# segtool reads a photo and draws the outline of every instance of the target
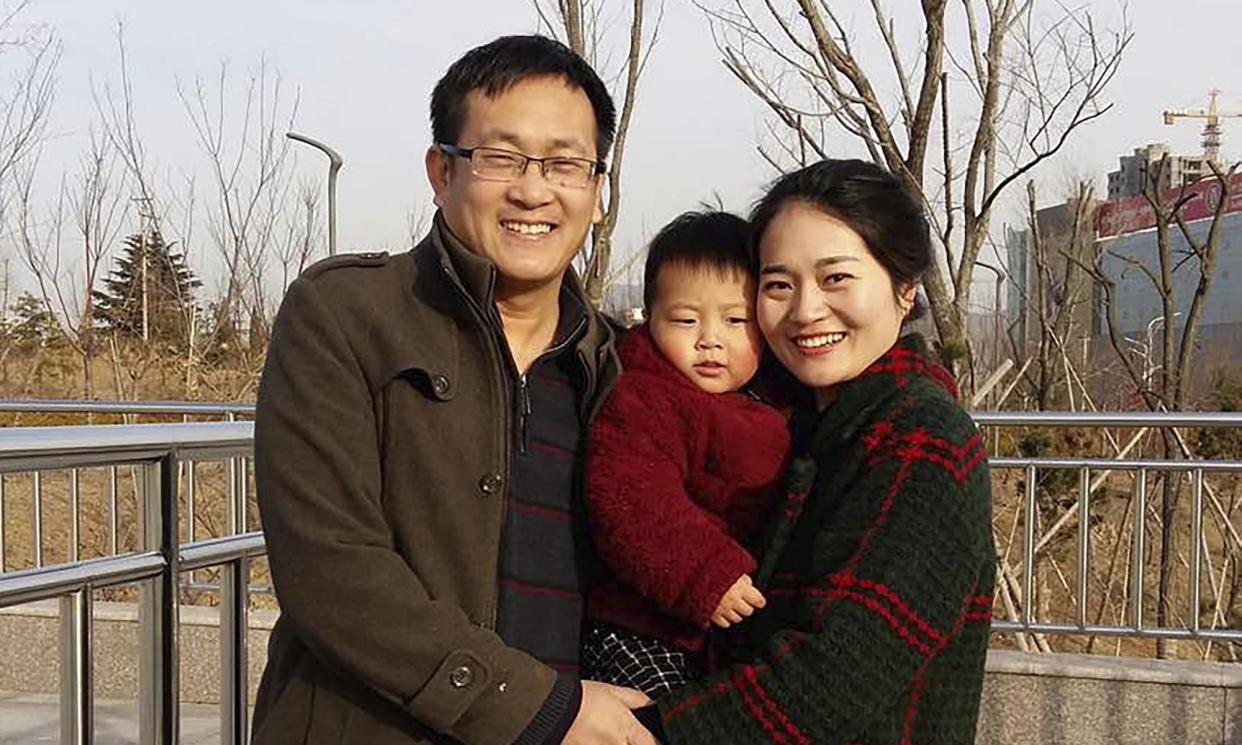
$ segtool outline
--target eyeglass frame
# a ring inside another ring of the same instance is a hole
[[[569,156],[553,156],[537,157],[509,149],[487,146],[479,146],[468,148],[449,143],[436,143],[435,147],[446,154],[466,159],[471,165],[471,173],[481,179],[498,183],[512,183],[526,173],[531,162],[538,163],[540,176],[551,184],[555,183],[546,175],[546,161],[566,160],[589,163],[594,171],[588,176],[588,181],[579,187],[567,184],[556,184],[565,188],[587,188],[590,184],[589,178],[607,174],[607,161]],[[474,170],[473,155],[476,150],[488,150],[505,153],[523,159],[513,179],[499,179],[482,176]]]

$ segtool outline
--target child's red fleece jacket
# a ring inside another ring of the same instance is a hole
[[[662,356],[645,324],[627,333],[619,348],[624,372],[592,427],[588,446],[587,509],[593,539],[605,566],[604,576],[588,592],[587,616],[693,651],[703,648],[710,616],[727,590],[742,575],[754,572],[757,563],[745,546],[767,522],[790,445],[786,420],[778,411],[743,393],[711,394],[699,389]]]

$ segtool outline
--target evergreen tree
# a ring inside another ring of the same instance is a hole
[[[125,248],[109,277],[104,280],[104,289],[94,291],[95,315],[103,328],[131,338],[142,339],[144,334],[143,305],[144,284],[147,297],[146,322],[149,339],[176,343],[184,341],[190,318],[195,306],[194,290],[202,285],[186,264],[184,255],[167,244],[157,231],[145,234],[130,235],[124,240]],[[145,284],[143,279],[145,253]]]
[[[12,315],[6,325],[6,330],[22,348],[32,348],[40,346],[54,346],[62,340],[60,328],[54,316],[48,310],[42,300],[29,292],[24,292],[10,308]]]

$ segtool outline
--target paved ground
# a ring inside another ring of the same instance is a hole
[[[57,696],[0,692],[0,745],[32,745],[59,742],[59,705]],[[91,742],[97,745],[132,745],[138,742],[137,701],[96,700],[94,735]],[[197,704],[183,704],[181,708],[180,745],[216,745],[219,741],[218,709],[214,706]]]

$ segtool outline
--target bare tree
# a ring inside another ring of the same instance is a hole
[[[138,205],[144,233],[159,235],[180,246],[187,263],[192,260],[195,247],[193,236],[195,216],[194,179],[187,176],[184,185],[160,184],[139,131],[123,22],[118,21],[115,32],[118,66],[118,89],[106,83],[92,90],[95,106],[104,131],[125,167],[133,202]],[[179,341],[183,351],[183,393],[192,399],[197,385],[200,350],[198,305],[191,298],[177,296],[175,305],[184,315],[177,327],[184,330],[184,338]],[[142,350],[139,358],[125,363],[118,357],[113,358],[116,380],[140,378],[142,369],[154,362],[149,350]],[[123,345],[111,343],[108,350],[120,353]],[[170,288],[179,294],[183,288],[177,285]]]
[[[21,16],[30,4],[30,0],[23,0],[12,7],[0,10],[0,63],[18,58],[9,88],[0,99],[0,218],[5,217],[9,200],[15,193],[14,175],[16,170],[34,155],[43,141],[55,91],[55,73],[60,58],[61,46],[54,32],[47,27],[21,28],[19,22]]]
[[[1037,325],[1032,344],[1011,338],[1010,342],[1018,360],[1030,360],[1031,364],[1023,366],[1023,376],[1037,410],[1047,410],[1074,401],[1074,377],[1081,375],[1073,360],[1072,342],[1083,318],[1092,301],[1092,281],[1080,263],[1093,261],[1095,246],[1093,184],[1084,179],[1073,184],[1071,197],[1054,213],[1052,220],[1041,220],[1041,212],[1037,208],[1037,190],[1033,180],[1027,182],[1027,215],[1026,248],[1030,258],[1027,270],[1030,274],[1025,284],[1015,283],[1022,314],[1026,322]]]
[[[196,78],[191,88],[178,84],[178,92],[209,165],[214,198],[207,207],[209,232],[226,271],[224,293],[217,308],[219,317],[213,320],[216,335],[232,332],[241,322],[250,325],[252,341],[263,347],[270,310],[266,271],[279,241],[281,217],[286,214],[295,196],[289,142],[284,136],[296,118],[299,97],[286,101],[281,75],[263,62],[248,77],[240,104],[231,102],[228,67],[222,64],[213,87]]]
[[[306,267],[323,242],[320,194],[317,185],[311,182],[303,182],[298,189],[296,208],[283,215],[282,230],[277,242],[276,255],[281,267],[281,293]]]
[[[1219,195],[1205,230],[1192,229],[1183,211],[1196,199],[1207,199],[1208,190],[1183,186],[1170,192],[1161,190],[1170,165],[1167,155],[1148,170],[1143,196],[1153,212],[1156,240],[1156,265],[1110,247],[1101,252],[1094,263],[1081,265],[1102,289],[1104,320],[1110,343],[1125,373],[1147,408],[1154,412],[1184,410],[1188,402],[1192,373],[1203,314],[1211,291],[1223,239],[1223,223],[1230,206],[1236,164],[1226,170],[1209,161]],[[1118,316],[1118,294],[1116,278],[1107,265],[1108,258],[1145,278],[1159,302],[1161,315],[1152,321],[1151,329],[1160,321],[1159,337],[1149,334],[1148,343],[1128,340],[1143,347],[1144,363],[1140,368],[1127,344]],[[1157,600],[1157,623],[1164,626],[1170,614],[1170,591],[1176,547],[1175,515],[1182,481],[1179,475],[1164,474],[1160,510],[1161,538]],[[1173,429],[1165,428],[1160,431],[1164,458],[1175,461],[1190,454],[1185,442]],[[1175,274],[1180,271],[1190,272],[1195,286],[1187,302],[1180,301]],[[1158,646],[1158,656],[1167,656],[1168,643],[1162,639]]]
[[[34,204],[33,187],[36,170],[33,166],[25,172],[20,194],[17,232],[21,257],[32,273],[45,306],[58,319],[66,339],[81,358],[84,396],[90,398],[94,396],[93,363],[98,350],[95,327],[94,295],[102,268],[106,273],[106,261],[129,212],[127,175],[118,162],[118,154],[106,138],[92,133],[89,149],[82,159],[76,173],[62,179],[56,202],[42,220]],[[66,237],[66,223],[72,223],[70,236]]]
[[[1040,0],[962,0],[960,15],[949,14],[949,0],[922,0],[919,30],[903,37],[895,13],[880,0],[826,3],[813,0],[731,0],[726,4],[704,5],[727,68],[772,112],[770,131],[780,148],[760,145],[760,153],[778,169],[839,153],[842,133],[866,150],[868,157],[892,171],[927,208],[943,254],[924,279],[943,359],[955,368],[966,394],[974,390],[973,369],[967,324],[975,267],[990,235],[993,211],[1009,187],[1060,151],[1076,130],[1110,110],[1103,96],[1132,37],[1126,20],[1118,31],[1100,33],[1089,10]],[[854,9],[871,17],[871,39],[881,51],[870,56],[843,20]],[[903,38],[919,49],[916,55],[903,51]]]
[[[583,277],[587,296],[594,305],[601,306],[606,289],[612,252],[612,241],[618,218],[622,191],[622,175],[628,136],[636,104],[639,84],[659,35],[665,4],[660,0],[652,18],[648,18],[649,9],[644,0],[631,0],[627,21],[628,34],[625,58],[617,77],[623,77],[623,84],[613,80],[614,97],[620,91],[621,105],[608,173],[608,187],[603,219],[593,230],[590,249],[583,256]],[[533,0],[542,28],[561,39],[572,49],[608,78],[606,39],[616,19],[605,16],[607,0]]]

